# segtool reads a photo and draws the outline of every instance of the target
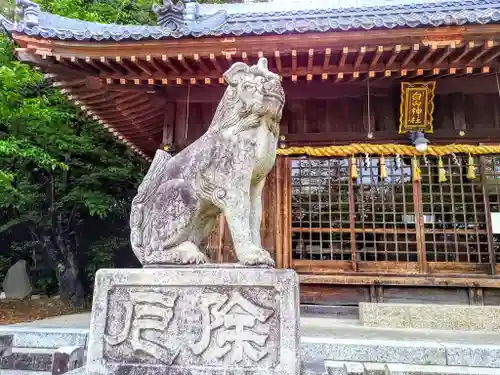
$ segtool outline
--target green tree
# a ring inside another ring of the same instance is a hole
[[[109,253],[126,247],[128,234],[127,225],[129,204],[144,173],[145,165],[124,146],[118,143],[94,121],[89,121],[79,110],[75,108],[37,72],[13,59],[11,42],[3,35],[0,40],[0,67],[0,232],[16,237],[29,246],[20,246],[25,253],[34,254],[33,259],[43,259],[54,272],[62,297],[76,304],[82,303],[85,293],[85,260],[100,260],[110,258]]]

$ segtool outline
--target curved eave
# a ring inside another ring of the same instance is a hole
[[[200,14],[194,21],[185,20],[184,25],[174,30],[166,27],[106,24],[76,20],[59,16],[39,11],[37,24],[32,25],[24,22],[15,23],[8,21],[3,22],[5,28],[10,32],[22,33],[29,36],[38,36],[49,39],[88,41],[115,41],[177,39],[191,37],[214,37],[306,33],[339,32],[354,30],[388,30],[402,28],[417,28],[487,24],[500,22],[500,0],[474,1],[463,1],[446,1],[434,3],[425,2],[401,5],[343,8],[317,8],[267,12],[257,7],[251,12],[246,11],[249,7],[235,7],[236,11],[228,5],[215,7],[207,6],[199,6],[207,14]]]

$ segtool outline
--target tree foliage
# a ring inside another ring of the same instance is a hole
[[[76,304],[81,303],[89,289],[88,284],[97,268],[113,266],[118,253],[131,253],[128,244],[128,215],[129,205],[147,166],[124,146],[118,143],[97,123],[88,119],[45,80],[41,74],[15,60],[12,52],[14,47],[8,36],[0,35],[0,244],[0,267],[3,274],[10,265],[20,258],[28,259],[37,280],[44,280],[43,289],[58,289],[62,297]],[[84,13],[83,2],[63,1],[50,2],[51,11],[81,18],[108,22],[102,13],[107,9],[110,18],[113,4],[93,2],[89,13]],[[121,21],[133,21],[124,10]],[[149,12],[144,11],[136,21],[142,22]]]

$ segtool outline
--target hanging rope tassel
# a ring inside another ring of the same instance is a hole
[[[387,172],[387,168],[385,160],[385,157],[382,155],[380,158],[380,175],[381,179],[383,179],[387,178],[388,174]]]
[[[474,165],[474,159],[470,153],[468,159],[467,178],[470,180],[472,180],[476,178],[476,168]]]
[[[438,162],[438,170],[439,182],[442,183],[447,181],[446,170],[445,170],[443,161],[441,157],[439,157]]]
[[[412,172],[413,180],[414,182],[419,181],[420,181],[421,177],[421,171],[419,165],[418,159],[415,156],[412,160]]]
[[[353,179],[357,179],[359,176],[358,172],[356,159],[354,155],[353,155],[351,159],[351,178]]]

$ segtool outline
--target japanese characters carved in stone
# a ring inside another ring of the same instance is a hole
[[[299,279],[294,270],[250,267],[236,265],[229,267],[151,267],[140,269],[102,269],[97,272],[87,354],[87,375],[131,375],[135,374],[204,375],[300,375],[299,326]]]
[[[219,214],[223,213],[228,223],[238,260],[243,265],[275,265],[270,254],[261,247],[260,231],[261,219],[261,195],[266,177],[274,165],[279,129],[285,97],[279,76],[267,70],[267,59],[261,58],[257,65],[249,66],[239,61],[224,73],[228,86],[207,132],[196,141],[173,157],[163,150],[158,150],[150,168],[132,203],[131,220],[131,241],[134,252],[143,265],[188,264],[199,264],[209,261],[199,247],[204,239],[209,235]]]

